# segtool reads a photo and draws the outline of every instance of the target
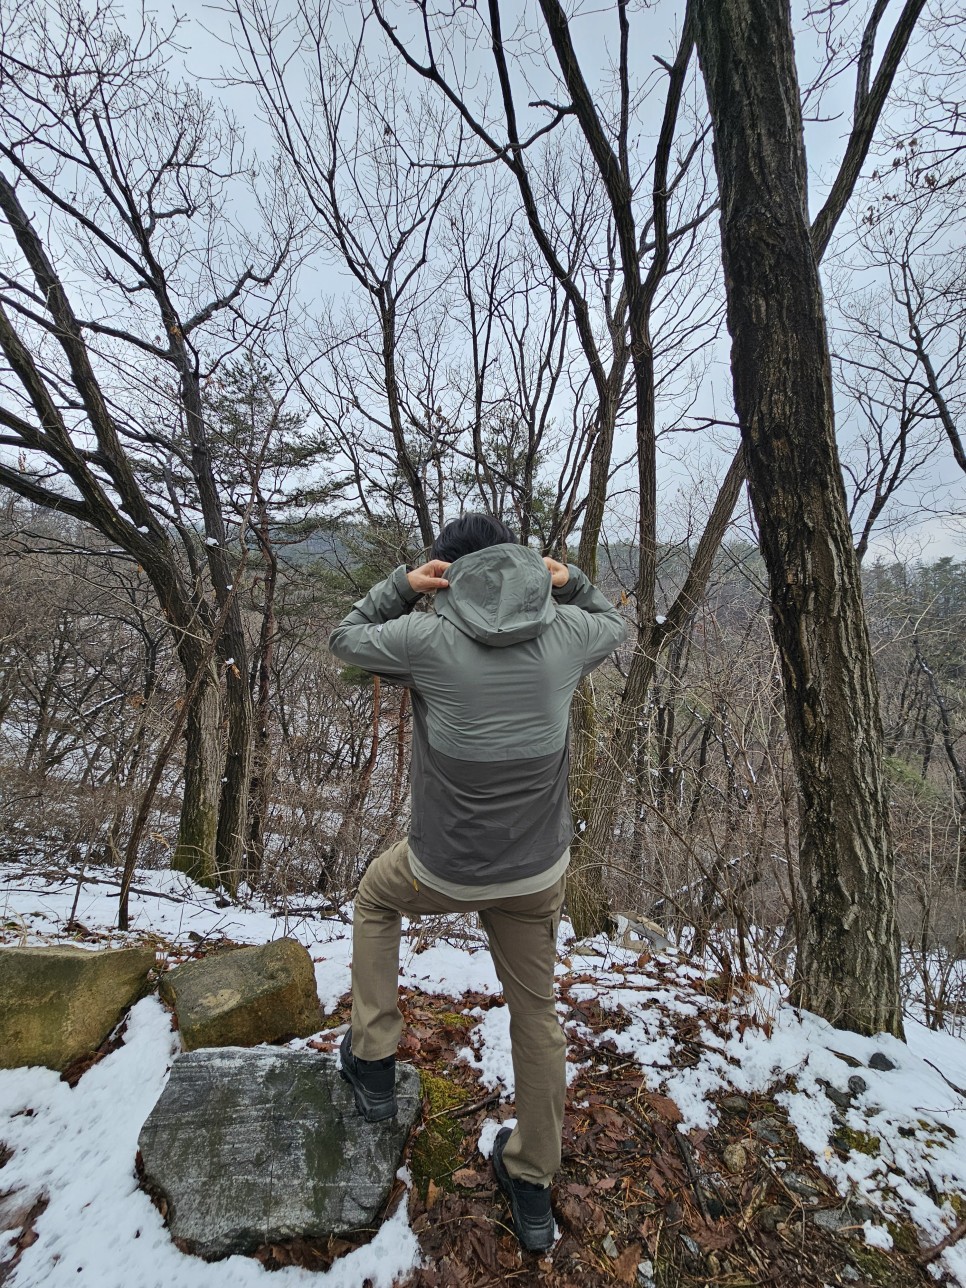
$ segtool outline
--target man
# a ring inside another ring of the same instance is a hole
[[[411,571],[401,566],[357,603],[330,637],[330,649],[341,659],[411,688],[413,709],[412,802],[409,838],[376,857],[360,883],[354,913],[351,1026],[340,1051],[343,1076],[351,1083],[359,1111],[371,1122],[395,1116],[395,1053],[403,1022],[397,1006],[400,915],[479,911],[509,1010],[518,1126],[499,1132],[492,1156],[497,1181],[509,1200],[518,1239],[530,1251],[544,1251],[554,1242],[549,1186],[560,1160],[565,1087],[566,1042],[556,1015],[554,988],[555,947],[573,827],[567,792],[569,708],[577,684],[625,638],[624,620],[581,571],[518,545],[512,531],[488,515],[469,514],[448,524],[433,545],[429,562]],[[436,591],[435,612],[407,615],[421,595]]]

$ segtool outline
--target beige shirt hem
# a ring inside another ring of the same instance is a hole
[[[420,862],[410,846],[408,854],[411,870],[416,881],[430,889],[454,899],[470,902],[484,900],[509,898],[533,894],[548,889],[557,883],[567,870],[570,859],[569,846],[551,867],[536,874],[515,880],[482,885],[460,884],[446,881],[428,870]]]

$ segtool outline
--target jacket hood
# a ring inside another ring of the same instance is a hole
[[[500,544],[466,555],[455,561],[446,574],[450,588],[436,592],[435,611],[475,640],[491,647],[504,647],[536,637],[554,620],[556,609],[551,597],[551,578],[541,556],[534,549],[518,545]]]

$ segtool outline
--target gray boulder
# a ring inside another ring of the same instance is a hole
[[[148,989],[148,971],[156,964],[153,947],[89,950],[71,946],[0,947],[0,1069],[39,1064],[62,1071],[75,1060],[96,1050],[116,1025],[124,1010]]]
[[[142,1186],[165,1201],[170,1233],[182,1248],[210,1259],[252,1251],[263,1244],[299,1237],[323,1238],[370,1226],[389,1194],[407,1136],[421,1110],[419,1075],[408,1065],[397,1065],[398,1118],[370,1125],[356,1112],[352,1094],[331,1057],[282,1049],[219,1048],[191,1052],[175,1059],[168,1082],[139,1136]]]
[[[293,1036],[306,1037],[320,1030],[322,1019],[311,957],[305,947],[296,940],[284,938],[259,946],[241,948],[183,964],[161,977],[160,990],[162,998],[175,1008],[183,1046],[186,1050],[220,1046],[251,1046]]]

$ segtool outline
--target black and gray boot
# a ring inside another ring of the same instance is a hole
[[[493,1168],[498,1184],[510,1203],[515,1232],[522,1247],[530,1252],[544,1252],[551,1248],[555,1240],[555,1230],[550,1199],[550,1188],[510,1177],[503,1161],[503,1152],[512,1130],[507,1127],[500,1130],[495,1140],[492,1155]]]
[[[396,1060],[394,1055],[375,1061],[368,1061],[357,1058],[351,1051],[351,1028],[346,1032],[340,1047],[341,1075],[351,1086],[357,1108],[367,1122],[373,1123],[393,1118],[397,1113],[397,1102],[395,1092],[395,1072]]]

